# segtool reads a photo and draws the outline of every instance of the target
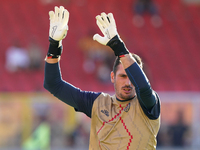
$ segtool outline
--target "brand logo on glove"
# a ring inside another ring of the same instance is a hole
[[[57,28],[57,26],[53,26],[52,28],[51,37],[53,37]]]
[[[107,36],[109,40],[110,38],[110,37],[108,29],[106,29],[105,33]]]

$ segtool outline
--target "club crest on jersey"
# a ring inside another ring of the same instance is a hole
[[[102,114],[103,113],[108,117],[109,116],[109,112],[106,110],[101,110]]]
[[[128,112],[130,108],[130,102],[124,109],[125,112]]]

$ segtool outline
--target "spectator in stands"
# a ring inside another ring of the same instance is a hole
[[[75,140],[75,145],[79,147],[87,147],[89,144],[89,140],[88,142],[89,137],[89,133],[82,123],[79,123],[76,128],[74,132]]]
[[[142,27],[144,25],[145,21],[143,17],[145,14],[146,13],[147,13],[151,15],[151,22],[154,27],[160,27],[162,24],[162,20],[160,16],[159,17],[158,9],[156,5],[153,0],[136,0],[136,1],[133,6],[133,8],[135,16],[133,17],[133,21],[134,25],[138,27]]]
[[[184,116],[183,111],[179,110],[181,111],[178,111],[177,116],[177,123],[173,125],[172,124],[169,128],[169,133],[168,131],[171,141],[171,145],[177,147],[184,147],[186,144],[186,137],[189,137],[188,133],[189,129],[188,125],[185,124],[184,120]]]
[[[42,66],[43,62],[42,64],[43,61],[44,53],[42,48],[36,40],[37,39],[32,39],[27,49],[28,49],[30,61],[30,69],[33,70],[38,70],[42,69],[43,65]]]
[[[20,42],[16,40],[13,45],[14,46],[9,47],[7,51],[6,52],[6,61],[5,65],[6,69],[10,72],[15,72],[20,70],[24,70],[29,68],[30,61],[29,57],[28,52],[25,48],[21,47]]]
[[[34,128],[31,134],[23,141],[22,145],[22,149],[25,150],[50,150],[51,132],[51,127],[49,119],[49,106],[48,104],[44,104],[40,103],[41,104],[37,104],[33,105],[35,113],[34,115],[35,115],[33,127]]]
[[[104,82],[105,83],[109,81],[110,81],[110,74],[112,67],[112,62],[113,62],[115,58],[112,53],[112,51],[108,48],[98,43],[92,39],[93,36],[95,32],[91,31],[89,31],[88,35],[80,39],[79,44],[80,49],[83,51],[85,57],[84,58],[83,68],[86,73],[91,74],[95,74],[95,75],[100,82]]]

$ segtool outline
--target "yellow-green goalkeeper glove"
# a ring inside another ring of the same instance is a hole
[[[119,57],[123,55],[128,54],[129,52],[125,46],[122,40],[121,40],[117,31],[115,20],[112,13],[107,14],[103,12],[101,15],[97,15],[96,18],[97,21],[96,22],[99,28],[103,34],[104,35],[103,37],[98,34],[95,34],[93,37],[93,39],[104,45],[110,46],[113,51],[114,51],[115,55]]]
[[[66,37],[68,29],[69,13],[66,9],[62,6],[59,7],[55,6],[55,11],[49,11],[50,26],[49,33],[49,40],[50,44],[49,49],[47,56],[53,58],[57,58],[61,55],[62,51],[62,40]]]

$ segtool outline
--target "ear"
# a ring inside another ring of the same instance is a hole
[[[111,82],[114,83],[114,72],[112,71],[110,75],[111,77]]]

